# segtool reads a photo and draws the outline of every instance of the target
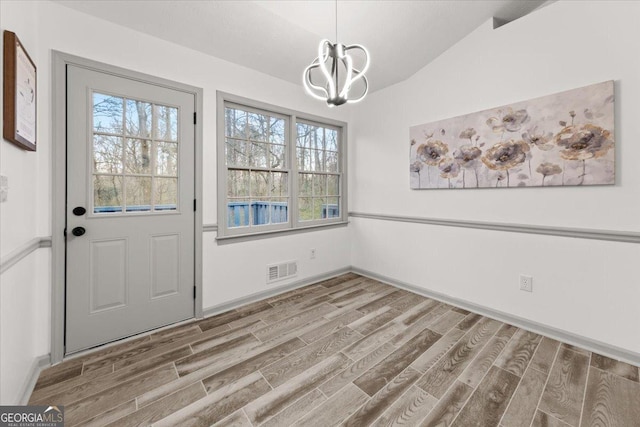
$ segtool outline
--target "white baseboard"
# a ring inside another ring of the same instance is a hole
[[[576,334],[503,312],[486,307],[461,299],[390,278],[368,270],[352,267],[352,272],[401,288],[420,295],[466,309],[472,312],[510,324],[529,331],[555,339],[562,342],[577,346],[596,353],[621,361],[640,366],[640,354],[629,350],[618,347]]]
[[[248,295],[248,296],[239,298],[217,305],[212,306],[204,309],[203,314],[205,318],[228,311],[241,306],[275,296],[294,289],[302,287],[321,281],[352,271],[351,267],[347,267],[336,270],[322,274],[309,277],[281,286],[275,287],[271,287],[267,290]]]
[[[33,361],[19,395],[19,401],[15,404],[22,405],[27,405],[40,374],[43,369],[50,366],[50,355],[48,354],[37,357]]]

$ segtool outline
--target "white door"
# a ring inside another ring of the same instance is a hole
[[[67,118],[66,319],[65,350],[67,354],[193,317],[194,313],[194,120],[195,102],[193,94],[70,65],[67,69]]]

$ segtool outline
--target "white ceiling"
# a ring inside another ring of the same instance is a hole
[[[314,59],[321,38],[335,39],[335,0],[299,1],[253,1],[245,0],[229,1],[155,0],[53,0],[63,5],[154,36],[301,85],[303,69]],[[491,17],[511,21],[527,14],[543,4],[546,0],[431,0],[425,1],[395,0],[339,0],[338,5],[338,37],[342,44],[363,44],[369,50],[372,62],[368,76],[371,92],[407,79]]]

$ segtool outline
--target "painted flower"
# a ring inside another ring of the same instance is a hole
[[[424,165],[424,163],[420,161],[416,161],[410,164],[410,172],[419,173],[422,169]]]
[[[474,160],[480,157],[482,153],[480,149],[476,147],[469,145],[463,145],[453,152],[453,156],[457,163],[464,167],[468,167],[472,165]]]
[[[543,162],[536,168],[536,172],[540,173],[543,177],[542,182],[542,186],[544,186],[546,177],[549,176],[558,174],[562,173],[562,169],[559,165],[547,162]]]
[[[536,126],[521,135],[524,141],[533,146],[535,146],[539,149],[543,151],[548,151],[554,148],[550,142],[554,135],[550,132],[546,133],[538,131]]]
[[[529,121],[530,117],[525,109],[514,111],[510,109],[501,117],[492,117],[488,119],[486,123],[491,127],[494,133],[502,133],[505,131],[512,132],[516,132],[520,130],[523,124]]]
[[[518,141],[510,140],[505,142],[501,142],[494,145],[481,157],[482,162],[490,169],[495,170],[507,170],[522,164],[526,159],[527,152],[531,151],[528,145],[523,140]]]
[[[536,173],[537,172],[543,175],[543,177],[554,175],[562,173],[562,169],[559,165],[547,162],[543,162],[545,163],[541,163],[536,169]]]
[[[426,164],[431,166],[435,166],[439,163],[449,150],[448,146],[441,141],[436,140],[434,141],[430,141],[424,144],[421,144],[417,149],[417,157]]]
[[[450,157],[446,157],[438,163],[438,167],[441,173],[440,174],[442,178],[446,178],[448,179],[457,177],[460,171],[459,165],[454,159]]]
[[[471,139],[475,134],[476,136],[476,130],[472,128],[467,128],[460,133],[459,138],[462,139]]]
[[[563,148],[560,152],[561,157],[567,160],[585,160],[604,156],[615,143],[611,138],[611,132],[600,127],[590,124],[582,125],[568,126],[563,129],[555,136],[554,140],[559,147]]]

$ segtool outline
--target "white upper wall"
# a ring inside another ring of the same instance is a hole
[[[637,53],[640,30],[636,23],[640,16],[640,3],[623,1],[559,1],[495,30],[490,20],[408,80],[372,95],[354,113],[355,139],[351,145],[352,177],[354,186],[349,210],[442,218],[631,231],[640,231],[640,175],[632,160],[640,157],[640,145],[636,142],[640,129],[640,122],[635,119],[640,113],[640,57]],[[594,187],[516,188],[507,189],[413,191],[409,190],[409,127],[580,87],[607,80],[615,80],[616,186]]]
[[[351,164],[350,210],[357,212],[506,223],[640,232],[640,170],[635,164],[640,155],[640,78],[640,57],[638,53],[640,2],[616,1],[558,1],[495,30],[489,21],[406,81],[371,95],[354,113],[349,157]],[[352,218],[352,265],[403,282],[640,354],[640,288],[635,277],[640,244],[622,243]],[[444,190],[409,190],[409,127],[609,80],[615,80],[616,185],[612,186]],[[533,294],[518,290],[518,275],[533,275]]]

